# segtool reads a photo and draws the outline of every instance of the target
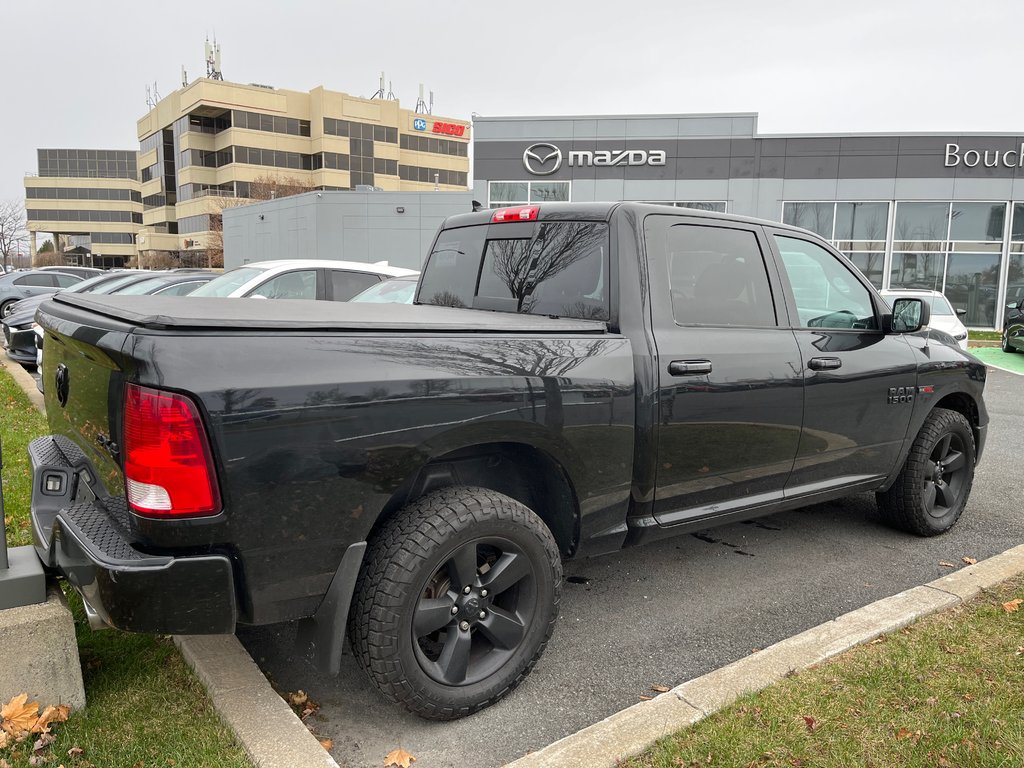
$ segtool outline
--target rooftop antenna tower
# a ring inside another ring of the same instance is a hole
[[[223,81],[224,79],[221,67],[221,54],[219,45],[215,37],[211,45],[209,38],[206,39],[205,48],[206,70],[206,76],[210,79]]]
[[[385,74],[383,71],[380,73],[379,86],[378,90],[369,98],[373,99],[396,100],[395,94],[392,89],[392,85],[391,81],[388,81],[388,88],[385,93]]]
[[[182,66],[181,71],[182,86],[183,88],[188,86],[188,79],[187,72],[183,64]]]
[[[432,114],[433,93],[431,91],[430,98],[431,102],[429,108],[424,99],[424,87],[422,83],[419,86],[419,94],[414,111],[415,113],[422,114]]]
[[[161,99],[157,87],[156,80],[151,87],[147,84],[145,88],[146,94],[146,103],[149,108],[153,109]]]

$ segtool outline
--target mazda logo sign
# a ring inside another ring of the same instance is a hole
[[[70,378],[69,370],[65,364],[62,363],[57,366],[55,376],[55,390],[59,404],[63,407],[68,403]]]
[[[558,147],[550,143],[536,143],[526,148],[523,154],[523,163],[526,170],[533,175],[544,176],[553,174],[559,170],[562,164],[562,152]]]

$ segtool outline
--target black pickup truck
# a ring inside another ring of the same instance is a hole
[[[927,329],[928,308],[918,299],[899,299],[891,310],[846,258],[809,232],[772,222],[650,205],[623,203],[525,206],[453,216],[440,228],[419,283],[415,306],[225,299],[58,295],[40,308],[38,319],[45,331],[44,380],[51,435],[32,442],[34,539],[40,559],[81,591],[91,620],[134,632],[231,633],[237,625],[302,620],[302,631],[327,669],[337,669],[346,633],[358,662],[384,694],[425,717],[448,720],[497,701],[520,682],[540,657],[556,622],[563,559],[606,553],[659,538],[863,492],[875,491],[883,521],[925,537],[948,530],[963,512],[985,441],[984,365]]]

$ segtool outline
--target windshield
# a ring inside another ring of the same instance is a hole
[[[141,295],[146,294],[166,283],[166,278],[160,277],[153,277],[128,285],[121,289],[112,291],[119,295]]]
[[[396,303],[411,304],[415,295],[417,284],[417,279],[396,279],[381,282],[365,290],[349,300],[353,302],[376,303]]]
[[[140,279],[146,273],[133,272],[129,272],[117,279],[113,279],[106,283],[95,288],[92,292],[98,294],[109,294],[121,287],[129,284]]]
[[[190,294],[190,296],[217,297],[228,297],[241,286],[267,270],[263,268],[241,267],[229,271],[201,286]]]
[[[94,287],[105,282],[113,279],[110,273],[103,274],[91,277],[63,290],[68,293],[75,293],[90,292],[94,291]]]

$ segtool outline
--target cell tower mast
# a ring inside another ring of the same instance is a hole
[[[221,67],[221,56],[220,47],[214,38],[212,45],[208,37],[205,44],[206,76],[210,79],[223,81],[224,79]]]

